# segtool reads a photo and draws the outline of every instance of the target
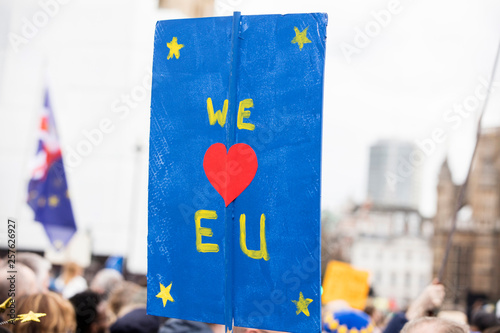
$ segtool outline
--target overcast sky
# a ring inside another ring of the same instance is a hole
[[[231,15],[233,10],[240,10],[243,15],[255,14],[325,12],[329,15],[325,84],[322,205],[326,209],[336,210],[350,198],[358,202],[365,200],[367,183],[369,146],[380,139],[395,138],[422,142],[431,139],[434,130],[442,130],[448,139],[437,144],[427,158],[422,179],[422,212],[429,216],[434,213],[437,172],[445,156],[449,156],[456,183],[463,180],[473,144],[475,124],[481,105],[475,105],[467,117],[454,114],[454,105],[464,105],[490,77],[494,58],[500,38],[500,2],[493,0],[442,0],[437,2],[429,0],[360,0],[322,1],[216,0],[216,15]],[[1,216],[25,209],[25,185],[30,172],[24,170],[36,147],[36,134],[33,130],[38,118],[36,111],[40,101],[32,96],[42,96],[42,61],[52,64],[52,88],[61,139],[66,152],[84,138],[80,131],[89,129],[110,113],[110,104],[150,74],[154,22],[159,18],[154,1],[135,0],[102,2],[73,0],[19,53],[11,53],[9,60],[3,64],[6,41],[5,33],[0,37],[0,88],[3,94],[0,104],[3,136],[0,145],[2,161],[2,184],[8,184],[2,194]],[[109,220],[118,209],[112,205],[102,206],[102,201],[117,192],[112,179],[124,187],[123,179],[132,179],[131,169],[120,176],[111,165],[102,179],[110,179],[109,192],[102,191],[101,197],[89,196],[85,187],[91,187],[86,177],[92,164],[98,174],[103,174],[103,164],[119,164],[121,159],[133,160],[132,147],[138,138],[147,144],[148,99],[141,102],[141,126],[131,117],[100,147],[70,177],[77,215],[90,215],[79,218],[79,222]],[[17,4],[11,15],[10,27],[19,28],[25,15],[29,16],[40,10],[38,0],[19,3],[9,0],[0,0],[0,9]],[[484,124],[491,127],[500,125],[500,85],[497,91],[493,91]],[[127,206],[126,191],[118,191],[115,201]],[[144,178],[142,201],[146,211],[146,171],[140,171]],[[6,32],[7,20],[0,20],[0,29]],[[176,17],[176,13],[168,12],[166,18]],[[10,17],[2,9],[0,18]]]
[[[433,1],[429,0],[317,1],[220,0],[217,7],[219,11],[228,14],[229,5],[245,14],[327,12],[329,17],[325,85],[323,171],[323,208],[336,209],[349,198],[359,201],[365,199],[368,169],[369,146],[379,139],[392,138],[423,141],[431,138],[434,130],[443,130],[448,140],[438,144],[426,159],[422,180],[422,212],[427,215],[434,214],[437,172],[445,156],[449,156],[455,182],[461,182],[465,176],[474,140],[475,123],[482,105],[474,105],[472,98],[483,80],[489,81],[497,48],[500,41],[500,2],[487,0],[474,1],[456,0]],[[483,124],[489,127],[500,125],[500,90],[492,93]],[[461,116],[453,111],[454,105],[470,104],[470,112]],[[364,46],[355,36],[372,28],[372,35]],[[377,17],[383,17],[385,26],[377,25]],[[390,17],[381,13],[386,13],[393,9]],[[353,50],[350,46],[357,48],[351,53],[342,50]]]

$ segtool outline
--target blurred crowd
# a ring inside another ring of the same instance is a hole
[[[146,287],[124,279],[123,275],[117,270],[110,268],[101,269],[89,279],[84,278],[84,270],[76,264],[71,262],[64,265],[58,276],[53,276],[53,267],[49,261],[37,254],[18,252],[15,265],[16,271],[14,306],[16,314],[45,313],[37,322],[33,321],[13,324],[6,322],[9,318],[9,308],[4,312],[0,332],[108,333],[136,332],[141,333],[220,333],[224,332],[224,326],[148,315],[146,311]],[[500,333],[500,323],[494,305],[477,304],[469,315],[456,311],[438,311],[445,297],[445,287],[435,280],[431,285],[427,286],[417,298],[413,300],[405,311],[394,313],[386,313],[377,308],[368,300],[366,308],[362,311],[351,308],[346,301],[340,300],[333,301],[323,307],[322,322],[323,332],[334,333],[421,333],[425,332],[448,333],[466,333],[471,332]],[[8,261],[4,258],[0,265],[0,303],[12,296],[11,277]],[[234,333],[269,333],[273,331],[236,327]]]

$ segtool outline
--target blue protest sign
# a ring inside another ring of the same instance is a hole
[[[150,137],[148,262],[148,314],[222,324],[257,328],[298,332],[320,332],[320,194],[323,79],[327,14],[241,16],[158,21],[155,37]]]

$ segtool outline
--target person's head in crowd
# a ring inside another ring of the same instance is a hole
[[[84,291],[86,292],[79,293],[73,296],[69,299],[73,306],[75,311],[77,324],[77,331],[80,333],[105,333],[107,329],[107,318],[105,304],[102,300],[100,294],[90,291]]]
[[[328,333],[332,333],[353,332],[351,331],[361,332],[365,331],[368,332],[372,332],[374,328],[369,315],[362,311],[355,309],[349,308],[351,309],[344,309],[335,311],[325,317],[324,318],[323,327],[323,331]]]
[[[332,316],[334,312],[341,310],[350,309],[350,307],[348,303],[344,300],[334,300],[329,302],[322,307],[322,321],[325,322],[328,318]]]
[[[434,317],[422,317],[411,321],[406,324],[401,331],[401,333],[462,333],[469,333],[469,330],[467,326],[447,319]]]
[[[131,282],[123,281],[119,286],[112,291],[107,304],[117,317],[116,321],[110,326],[110,333],[157,333],[161,323],[161,319],[155,316],[147,315],[146,307],[147,299],[147,289]]]
[[[459,311],[443,310],[439,311],[437,317],[447,319],[455,322],[463,324],[467,324],[468,323],[467,316],[464,312]]]
[[[372,322],[374,326],[378,327],[383,326],[384,321],[384,317],[383,313],[379,310],[374,306],[374,305],[370,304],[365,307],[364,312],[368,315],[370,316],[371,322]]]
[[[26,314],[32,311],[35,313],[44,313],[47,315],[39,318],[40,322],[28,322],[22,323],[18,322],[14,325],[10,325],[13,333],[73,333],[76,329],[76,324],[75,313],[73,307],[69,301],[64,299],[58,294],[50,291],[45,293],[39,293],[19,298],[16,301],[16,314]]]
[[[119,317],[123,315],[127,311],[137,303],[138,296],[142,291],[142,287],[132,282],[128,281],[123,281],[114,289],[113,289],[108,299],[108,305],[111,310],[113,314]]]
[[[67,262],[63,267],[62,277],[63,279],[64,284],[66,285],[73,279],[78,276],[82,276],[83,272],[83,268],[78,265],[77,263],[73,262]]]
[[[483,310],[478,310],[472,315],[471,324],[470,322],[472,331],[479,331],[483,332],[485,329],[493,327],[500,325],[500,322],[496,317],[495,313],[490,313]]]
[[[115,269],[106,268],[99,271],[92,280],[90,284],[90,289],[95,292],[100,294],[104,299],[108,298],[112,290],[118,286],[123,280],[123,276]]]
[[[0,303],[4,301],[9,297],[15,292],[15,298],[21,297],[25,295],[30,295],[38,292],[38,286],[36,277],[34,272],[29,268],[23,264],[19,263],[16,263],[15,268],[17,273],[15,275],[14,274],[7,272],[11,270],[8,265],[9,264],[0,267]],[[15,289],[12,288],[12,283],[15,282]]]
[[[21,263],[25,265],[31,269],[35,274],[37,281],[39,292],[45,292],[49,290],[50,278],[50,271],[52,267],[51,263],[46,259],[39,255],[35,253],[27,252],[18,252],[16,258],[16,263]]]
[[[56,280],[56,289],[61,293],[64,298],[68,299],[76,294],[84,291],[88,289],[87,283],[84,277],[82,276],[83,272],[83,268],[74,262],[68,262],[63,266],[63,270],[61,275]]]

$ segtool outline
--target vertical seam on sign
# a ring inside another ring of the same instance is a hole
[[[233,262],[234,247],[233,243],[234,235],[233,229],[234,227],[234,201],[225,208],[225,248],[224,252],[225,266],[225,295],[224,310],[225,332],[232,332],[234,320],[233,295]],[[240,12],[234,12],[232,25],[231,40],[230,72],[228,98],[229,102],[228,113],[229,117],[226,128],[226,144],[228,151],[235,142],[236,132],[236,118],[235,116],[237,108],[237,72],[239,56],[239,33],[241,14]]]

